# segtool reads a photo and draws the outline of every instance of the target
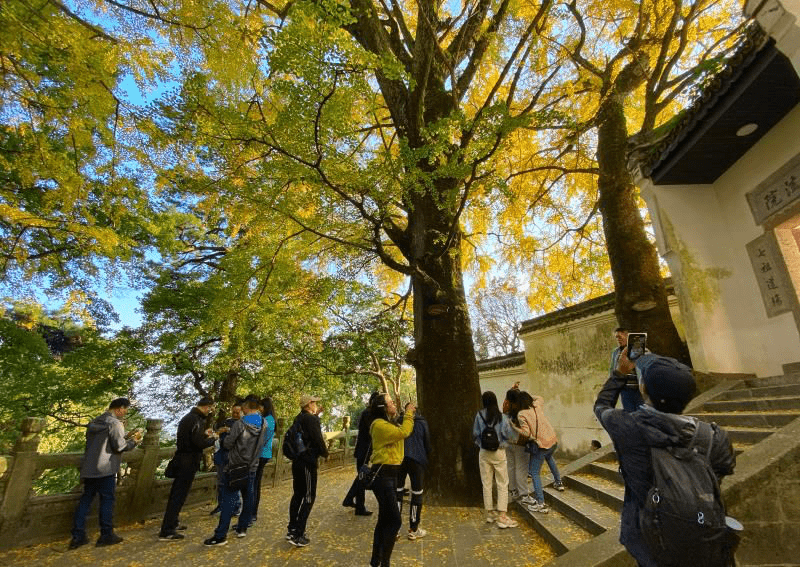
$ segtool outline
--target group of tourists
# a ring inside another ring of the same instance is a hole
[[[719,489],[719,479],[732,473],[736,458],[726,432],[719,427],[680,415],[695,393],[695,381],[690,369],[676,360],[642,351],[631,361],[625,343],[627,330],[618,328],[609,376],[595,402],[594,413],[612,440],[626,486],[619,539],[641,567],[694,564],[718,567],[732,565],[738,537],[734,532],[735,522],[725,516]],[[207,448],[220,443],[213,459],[217,469],[218,505],[211,513],[220,515],[216,530],[204,543],[208,546],[226,545],[232,518],[238,517],[233,533],[240,539],[257,519],[263,468],[272,457],[275,417],[271,399],[250,396],[232,406],[229,418],[215,430],[205,427],[215,402],[203,397],[178,424],[176,452],[165,473],[173,480],[158,539],[165,541],[185,539],[179,516]],[[342,503],[358,516],[371,516],[365,501],[365,490],[373,491],[378,507],[370,561],[371,567],[388,567],[402,522],[406,478],[410,479],[408,539],[413,541],[427,535],[420,525],[425,471],[430,453],[430,434],[425,420],[411,401],[400,411],[391,395],[374,391],[359,418],[355,452],[357,476]],[[519,525],[508,514],[508,501],[517,501],[535,515],[548,513],[541,477],[542,464],[548,463],[555,491],[565,490],[554,456],[558,443],[556,432],[544,413],[542,397],[521,390],[518,383],[507,391],[501,408],[493,391],[482,393],[482,408],[474,418],[472,436],[477,446],[486,522],[505,530]],[[115,545],[123,540],[113,532],[112,518],[116,480],[123,452],[133,449],[141,439],[140,431],[125,432],[122,422],[131,404],[127,398],[113,399],[107,411],[87,425],[85,457],[81,469],[84,490],[75,513],[70,550],[89,543],[84,523],[95,494],[99,496],[100,534],[96,546]],[[291,545],[301,548],[311,543],[305,528],[315,501],[319,460],[329,457],[319,418],[321,398],[307,395],[300,398],[300,410],[286,434],[282,451],[292,460],[293,487],[286,538]],[[698,520],[673,525],[664,520],[687,513]],[[661,479],[680,476],[682,483]],[[624,408],[614,409],[620,397]]]
[[[517,384],[506,392],[501,412],[495,393],[489,390],[482,394],[482,408],[476,415],[473,427],[473,438],[479,449],[479,465],[483,491],[483,498],[487,524],[494,522],[502,529],[518,526],[516,521],[507,516],[509,498],[519,502],[532,512],[545,514],[550,510],[545,502],[540,471],[546,461],[554,478],[554,487],[561,492],[564,488],[553,454],[557,448],[557,437],[554,429],[544,414],[542,398],[520,390]],[[534,492],[532,497],[528,488],[528,475],[532,479]],[[495,485],[497,494],[496,507],[493,496]]]

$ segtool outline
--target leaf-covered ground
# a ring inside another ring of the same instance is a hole
[[[157,537],[161,518],[150,519],[143,524],[119,527],[117,531],[126,541],[110,548],[96,548],[91,544],[77,550],[67,551],[67,540],[0,553],[0,565],[131,567],[158,566],[292,566],[310,567],[368,565],[376,516],[356,517],[351,509],[342,507],[341,501],[353,478],[354,471],[341,469],[320,475],[317,501],[311,514],[307,532],[312,544],[304,548],[294,548],[284,539],[292,484],[286,481],[274,489],[264,489],[258,523],[248,530],[246,538],[230,537],[226,546],[213,548],[205,547],[202,541],[213,533],[218,517],[209,516],[211,505],[186,510],[180,520],[189,526],[185,540],[178,542],[160,542]],[[553,552],[519,514],[510,512],[519,522],[519,527],[503,530],[484,522],[482,509],[428,506],[423,509],[421,526],[429,532],[424,539],[410,541],[403,537],[396,544],[392,558],[392,564],[405,567],[438,566],[466,567],[490,565],[519,567],[542,565],[554,557]],[[378,510],[373,495],[367,494],[367,508]],[[406,502],[401,537],[408,531],[408,519]],[[92,541],[98,536],[90,533]]]

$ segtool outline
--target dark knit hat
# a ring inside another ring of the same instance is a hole
[[[674,359],[667,357],[652,355],[651,359],[643,362],[641,369],[641,378],[646,390],[647,394],[656,410],[668,413],[680,414],[694,396],[696,389],[696,384],[690,368]]]

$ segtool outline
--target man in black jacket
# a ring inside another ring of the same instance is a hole
[[[690,369],[674,359],[651,354],[640,355],[635,364],[627,358],[627,348],[620,352],[616,369],[603,387],[594,405],[594,413],[613,441],[625,483],[625,489],[620,531],[620,541],[641,567],[657,567],[646,546],[639,525],[639,515],[644,506],[647,494],[652,485],[653,475],[650,448],[689,444],[697,427],[695,419],[680,415],[695,393],[695,381]],[[709,460],[718,479],[733,472],[735,464],[735,454],[725,431],[711,423],[714,434]],[[626,376],[635,370],[637,374],[644,403],[637,411],[629,412],[614,408],[621,391],[625,388]]]
[[[305,534],[306,524],[316,497],[318,458],[328,458],[328,450],[322,434],[320,420],[318,416],[322,409],[318,407],[319,397],[304,395],[300,401],[301,412],[296,416],[295,421],[299,421],[303,440],[306,450],[292,462],[293,488],[293,495],[290,502],[288,532],[286,538],[293,546],[300,547],[308,545],[310,541]]]
[[[216,436],[211,429],[205,427],[207,418],[214,408],[214,401],[204,396],[178,424],[175,459],[177,463],[176,477],[173,481],[159,536],[160,541],[181,540],[185,536],[176,532],[185,528],[179,524],[179,515],[187,497],[196,474],[200,467],[203,450],[214,445]]]
[[[371,403],[374,397],[381,395],[377,392],[373,392],[370,397],[367,407],[360,415],[358,422],[358,434],[354,450],[354,455],[356,462],[356,472],[358,472],[363,465],[368,462],[371,455],[371,439],[369,431],[372,419],[369,409]],[[356,478],[344,499],[342,505],[346,507],[351,507],[355,508],[355,515],[368,516],[373,513],[365,508],[365,490],[363,484]]]

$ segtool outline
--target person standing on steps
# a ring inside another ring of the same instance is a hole
[[[208,417],[214,410],[214,401],[207,397],[203,397],[180,421],[178,425],[176,444],[176,452],[173,458],[177,464],[176,476],[173,481],[159,535],[159,540],[164,541],[184,540],[184,535],[177,532],[187,528],[179,523],[179,515],[191,488],[196,474],[201,464],[203,451],[207,448],[213,446],[217,437],[213,431],[205,426]]]
[[[358,434],[354,450],[354,455],[356,463],[356,472],[358,472],[363,465],[368,462],[372,453],[372,442],[369,431],[372,420],[370,407],[375,397],[383,395],[377,392],[373,392],[370,397],[366,408],[361,412],[358,422]],[[373,513],[365,508],[365,490],[363,484],[356,478],[353,482],[349,490],[342,503],[343,507],[351,507],[355,508],[355,516],[368,516]]]
[[[373,543],[370,563],[371,567],[390,567],[391,555],[402,520],[396,497],[397,476],[404,457],[404,439],[411,434],[414,424],[415,405],[410,402],[405,406],[405,417],[402,425],[397,425],[393,421],[397,413],[396,405],[389,394],[383,394],[374,398],[370,410],[373,421],[370,427],[370,433],[372,441],[372,471],[377,475],[371,487],[378,502],[378,517],[373,534]]]
[[[621,392],[619,398],[625,411],[632,412],[644,403],[642,396],[638,388],[638,383],[634,374],[628,375],[627,386]],[[608,377],[612,377],[616,371],[620,354],[627,345],[629,330],[623,327],[619,327],[614,330],[614,339],[617,343],[617,347],[612,351]]]
[[[554,479],[553,487],[560,491],[565,490],[553,455],[557,448],[557,436],[554,429],[544,414],[543,399],[539,396],[532,396],[524,391],[520,395],[520,410],[517,416],[519,424],[518,433],[526,436],[529,440],[525,449],[530,453],[529,464],[529,472],[533,483],[535,499],[528,498],[521,500],[531,512],[545,513],[549,512],[549,508],[545,502],[541,476],[541,467],[546,461]]]
[[[329,454],[322,432],[320,419],[318,415],[323,410],[318,404],[321,398],[309,395],[303,395],[300,401],[301,412],[295,417],[295,422],[299,422],[305,451],[292,462],[293,492],[289,509],[289,521],[286,538],[291,544],[297,547],[305,547],[311,542],[306,533],[307,522],[316,498],[318,467],[318,459],[323,458],[327,459]]]
[[[122,420],[128,413],[130,402],[127,398],[117,398],[110,403],[107,411],[95,419],[87,425],[85,452],[79,475],[83,483],[83,492],[74,515],[72,538],[69,544],[69,549],[75,549],[90,542],[85,533],[85,522],[95,495],[99,495],[99,513],[100,535],[96,543],[97,547],[112,545],[122,542],[122,538],[113,532],[113,512],[115,497],[116,479],[121,463],[121,453],[132,450],[141,439],[141,432],[135,431],[126,436]]]
[[[398,507],[402,516],[402,511],[405,481],[407,474],[410,479],[411,487],[411,492],[409,510],[409,522],[408,539],[412,541],[427,536],[427,531],[418,527],[420,523],[423,499],[423,493],[424,475],[431,449],[429,428],[426,419],[417,411],[413,417],[414,423],[411,434],[404,441],[404,456],[398,477],[397,486],[397,493]]]
[[[513,501],[528,498],[530,493],[528,480],[529,456],[525,449],[527,438],[519,434],[516,430],[512,428],[512,435],[506,448],[506,456],[508,468],[509,488],[509,498]],[[519,397],[521,393],[517,383],[507,391],[503,402],[502,411],[513,425],[519,410]]]
[[[242,418],[242,413],[241,402],[237,400],[231,407],[231,417],[225,420],[224,425],[215,430],[219,436],[219,449],[214,453],[213,460],[216,467],[217,479],[217,505],[209,514],[214,515],[220,512],[222,500],[222,493],[224,482],[224,470],[228,463],[228,451],[223,447],[224,440],[234,423]],[[241,501],[238,506],[241,507]]]
[[[517,527],[518,523],[507,515],[508,493],[508,472],[506,456],[506,448],[509,440],[512,436],[511,425],[508,419],[499,409],[496,396],[493,392],[487,391],[482,394],[482,402],[483,408],[476,414],[473,427],[473,440],[480,450],[479,455],[479,464],[483,493],[483,498],[487,523],[495,522],[500,529]],[[497,505],[495,509],[493,499],[493,491],[495,483],[497,487]]]

